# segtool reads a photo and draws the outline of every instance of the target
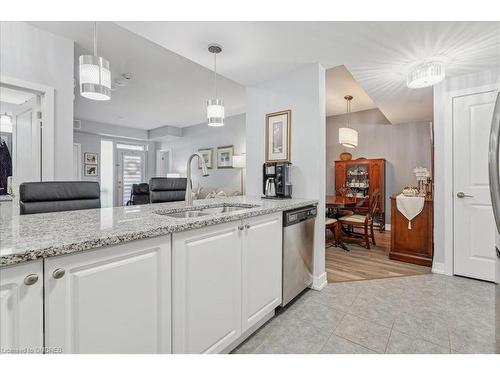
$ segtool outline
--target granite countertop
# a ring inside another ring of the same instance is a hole
[[[240,196],[193,201],[195,207],[202,208],[226,204],[253,205],[257,206],[232,212],[214,214],[190,218],[177,219],[154,213],[158,211],[176,209],[180,211],[184,208],[184,202],[178,202],[73,211],[16,216],[0,221],[0,267],[6,266],[36,259],[78,252],[167,234],[277,212],[317,204],[317,200],[293,199],[273,200],[254,197]]]

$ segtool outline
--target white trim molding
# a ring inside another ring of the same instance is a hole
[[[433,262],[432,267],[432,273],[439,274],[446,274],[445,271],[445,267],[444,263],[437,262]]]
[[[314,276],[313,278],[313,282],[310,288],[318,291],[322,290],[328,283],[327,279],[327,275],[325,271],[324,273],[319,276]]]

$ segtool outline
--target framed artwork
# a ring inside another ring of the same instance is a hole
[[[283,111],[272,113],[266,115],[266,135],[265,139],[266,145],[266,162],[290,162],[291,134],[291,110]]]
[[[84,164],[92,164],[97,165],[98,163],[98,154],[96,153],[84,153]]]
[[[84,176],[89,177],[97,177],[98,175],[98,167],[96,163],[96,165],[90,164],[85,164]]]
[[[213,148],[207,148],[205,149],[199,149],[198,151],[202,156],[203,157],[208,169],[212,169],[213,167]],[[198,159],[198,169],[201,169],[201,163]]]
[[[233,164],[234,146],[232,145],[230,146],[224,146],[218,147],[217,152],[217,167],[220,168],[233,168]]]

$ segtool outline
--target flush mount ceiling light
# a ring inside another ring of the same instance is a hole
[[[224,119],[225,115],[224,104],[222,100],[217,97],[217,81],[216,60],[216,55],[222,51],[222,47],[217,44],[210,44],[208,47],[208,51],[214,55],[214,85],[215,93],[214,98],[207,101],[207,114],[208,126],[219,127],[224,125]]]
[[[79,72],[80,94],[86,98],[99,101],[110,100],[111,96],[111,74],[109,61],[97,55],[97,22],[94,22],[93,37],[93,55],[81,55],[79,58]]]
[[[410,70],[407,76],[407,87],[412,88],[422,88],[434,85],[438,83],[445,78],[445,67],[443,62],[437,61],[432,61],[419,64]]]
[[[347,117],[347,126],[345,127],[339,128],[339,143],[346,147],[351,148],[355,148],[358,144],[358,132],[351,128],[351,121],[350,117],[351,113],[351,103],[353,96],[347,94],[344,98],[347,103],[347,109],[346,113]]]

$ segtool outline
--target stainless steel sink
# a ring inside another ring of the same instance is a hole
[[[223,204],[215,206],[203,208],[188,208],[184,210],[170,210],[156,211],[155,213],[160,215],[164,215],[169,217],[181,219],[186,218],[195,218],[201,216],[213,215],[217,214],[228,213],[247,209],[257,207],[256,205],[246,204],[230,205],[232,204]]]
[[[167,213],[160,212],[156,212],[159,214],[175,218],[194,218],[196,217],[209,215],[209,213],[205,213],[199,210],[187,210],[189,211],[171,212],[165,212]]]
[[[254,207],[255,206],[247,206],[249,207],[241,206],[230,206],[226,205],[226,206],[215,207],[211,207],[202,209],[202,213],[217,214],[238,211]]]

